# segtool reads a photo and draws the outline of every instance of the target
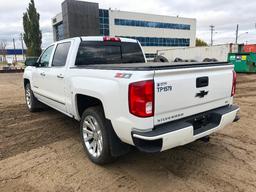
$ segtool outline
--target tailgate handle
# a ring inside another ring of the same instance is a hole
[[[209,78],[207,76],[205,77],[200,77],[196,79],[196,88],[199,88],[208,86],[209,82]]]

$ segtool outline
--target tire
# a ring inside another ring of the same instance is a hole
[[[154,62],[169,62],[168,59],[163,56],[159,55],[158,55],[154,58]]]
[[[85,110],[83,113],[80,123],[80,134],[84,149],[86,153],[89,158],[93,163],[101,165],[109,163],[115,160],[116,158],[112,156],[111,151],[110,140],[108,139],[112,137],[109,134],[113,133],[110,131],[108,131],[108,125],[106,122],[102,108],[98,106],[94,107],[91,107]]]
[[[34,112],[38,111],[39,108],[40,110],[40,106],[41,106],[39,101],[38,101],[34,95],[32,90],[31,89],[30,83],[27,83],[25,87],[25,99],[27,107],[30,112]]]

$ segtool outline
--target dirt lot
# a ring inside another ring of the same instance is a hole
[[[256,191],[256,75],[239,75],[237,93],[235,101],[241,108],[241,120],[213,135],[209,144],[199,141],[158,154],[147,154],[136,151],[131,152],[113,164],[104,167],[96,166],[89,161],[83,151],[79,136],[78,123],[51,109],[32,114],[27,111],[24,103],[22,79],[22,74],[0,74],[0,191],[62,191],[137,191],[200,191],[215,192]]]

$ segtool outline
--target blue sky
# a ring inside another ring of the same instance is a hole
[[[231,43],[235,41],[235,32],[236,24],[239,24],[240,28],[239,34],[239,43],[256,43],[256,1],[250,0],[235,0],[229,1],[225,0],[200,0],[202,1],[194,0],[149,0],[145,1],[135,0],[124,1],[118,0],[94,0],[100,4],[100,8],[109,8],[121,10],[157,14],[185,17],[196,18],[197,22],[197,36],[209,43],[210,37],[209,25],[215,25],[214,44]],[[12,47],[11,39],[15,38],[18,48],[20,45],[19,34],[23,31],[22,24],[22,15],[28,5],[29,0],[10,0],[6,1],[2,0],[0,8],[0,40],[5,39],[8,43],[8,47]],[[53,41],[52,35],[51,18],[61,11],[61,2],[64,0],[34,0],[41,17],[40,22],[41,28],[43,35],[43,42],[42,46],[44,47]]]

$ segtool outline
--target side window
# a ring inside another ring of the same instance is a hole
[[[53,50],[54,45],[53,47],[53,45],[49,47],[44,51],[39,60],[39,67],[48,67],[49,65],[50,58]]]
[[[57,45],[55,52],[53,57],[52,66],[65,66],[69,50],[71,43],[69,42],[64,42],[66,43],[61,43]]]

